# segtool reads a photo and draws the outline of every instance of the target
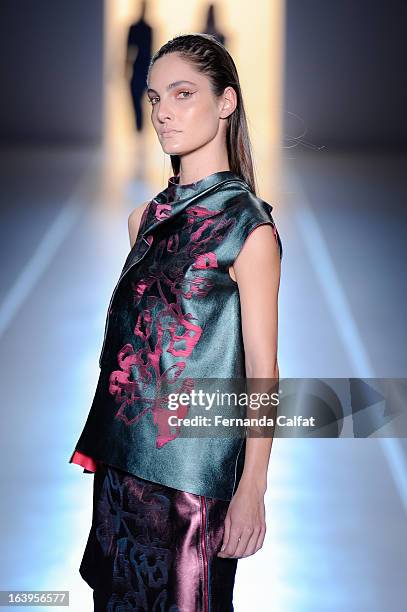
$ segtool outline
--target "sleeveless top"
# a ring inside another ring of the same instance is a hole
[[[111,298],[107,313],[103,343],[99,359],[100,375],[88,417],[70,460],[84,466],[86,471],[94,471],[99,460],[142,478],[195,494],[229,501],[235,492],[243,470],[246,436],[194,434],[179,436],[180,427],[170,427],[168,416],[189,416],[188,409],[169,410],[162,388],[178,393],[192,390],[191,381],[213,379],[229,382],[246,378],[238,284],[230,276],[229,271],[250,232],[263,223],[271,225],[282,257],[282,244],[271,213],[273,207],[253,194],[245,181],[230,170],[214,173],[194,183],[179,185],[179,175],[170,177],[167,187],[152,199],[143,213],[137,238],[127,257]]]

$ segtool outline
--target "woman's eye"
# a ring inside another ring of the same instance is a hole
[[[184,96],[183,95],[181,99],[185,99],[190,97],[192,94],[192,92],[185,90],[186,91],[181,91],[180,90],[179,95],[183,94],[187,94]],[[156,102],[154,102],[160,98],[156,97],[151,97],[153,98],[148,98],[149,102],[152,106],[156,105]]]

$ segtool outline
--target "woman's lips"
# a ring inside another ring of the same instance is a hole
[[[180,133],[176,130],[167,130],[169,131],[161,132],[161,135],[165,137],[169,137],[174,135],[178,133]]]

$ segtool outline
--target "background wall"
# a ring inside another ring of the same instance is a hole
[[[1,78],[2,88],[0,118],[0,136],[2,140],[11,143],[16,141],[50,143],[97,144],[101,142],[103,123],[103,16],[104,4],[102,0],[41,0],[37,1],[11,0],[2,0],[0,8],[0,55],[2,59]]]
[[[400,0],[381,1],[373,0],[343,0],[337,1],[315,0],[287,0],[286,8],[285,81],[285,132],[292,134],[302,130],[298,121],[287,115],[287,111],[297,114],[303,119],[308,129],[307,138],[318,144],[334,147],[394,148],[405,147],[407,132],[406,110],[407,106],[407,73],[405,68],[407,53],[407,2]]]

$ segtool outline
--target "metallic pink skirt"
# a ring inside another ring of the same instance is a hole
[[[230,502],[189,493],[145,480],[113,467],[100,464],[94,476],[92,525],[80,568],[80,574],[93,590],[94,612],[108,611],[185,612],[233,612],[233,590],[238,559],[216,557],[222,545],[225,517]]]

